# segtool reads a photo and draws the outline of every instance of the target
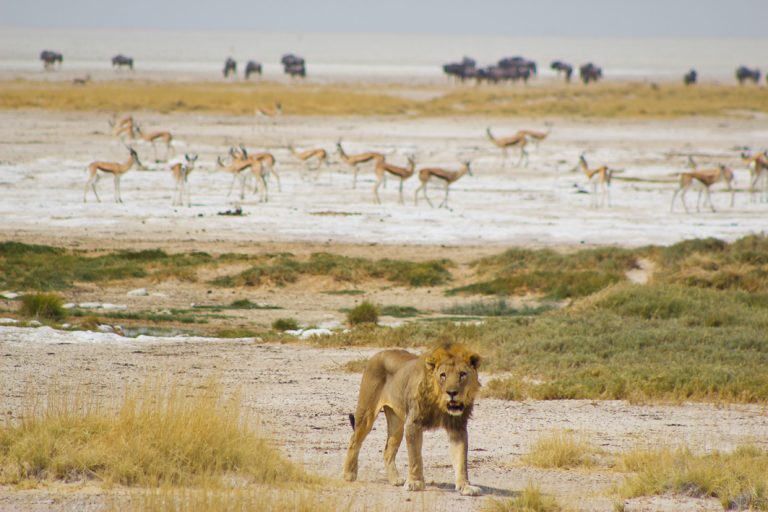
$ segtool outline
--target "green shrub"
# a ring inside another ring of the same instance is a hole
[[[66,317],[66,310],[63,308],[64,300],[61,296],[53,293],[40,293],[36,294],[23,295],[21,303],[20,314],[26,317],[32,318],[43,321],[60,321]]]
[[[378,324],[379,312],[378,307],[374,304],[368,301],[363,301],[363,302],[351,309],[347,315],[347,320],[349,324],[353,326],[361,324]]]
[[[297,320],[293,318],[279,318],[272,323],[272,328],[276,330],[281,331],[295,330],[299,329],[299,324]]]

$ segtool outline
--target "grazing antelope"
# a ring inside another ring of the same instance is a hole
[[[353,174],[353,189],[356,189],[357,178],[360,165],[372,162],[378,164],[379,161],[385,159],[383,154],[376,152],[366,152],[353,155],[349,155],[344,151],[340,139],[336,145],[338,153],[342,161],[352,168]]]
[[[281,191],[281,183],[280,178],[275,169],[276,160],[273,154],[268,152],[249,154],[243,144],[239,144],[239,149],[232,147],[230,150],[230,154],[233,159],[257,161],[261,167],[265,179],[273,175],[277,181],[278,191]]]
[[[546,132],[530,130],[526,130],[524,129],[517,132],[516,136],[523,135],[528,141],[532,141],[535,145],[535,149],[538,150],[540,142],[547,138],[551,131],[551,124],[547,123],[548,128]]]
[[[498,147],[502,149],[505,164],[508,158],[508,148],[512,147],[520,149],[520,157],[516,165],[520,165],[520,164],[524,158],[527,166],[528,162],[528,153],[525,148],[527,144],[528,139],[524,133],[519,132],[510,137],[502,138],[496,138],[492,135],[490,127],[487,127],[486,132],[489,139]]]
[[[685,202],[685,195],[689,189],[693,187],[698,190],[697,204],[696,211],[700,212],[700,204],[702,193],[706,195],[705,205],[707,201],[713,213],[715,210],[711,200],[710,191],[710,187],[719,181],[723,181],[731,193],[730,207],[734,205],[734,189],[731,187],[734,182],[734,175],[732,170],[721,164],[716,168],[703,170],[697,169],[687,172],[680,173],[679,186],[675,191],[671,202],[670,212],[672,212],[674,207],[674,202],[679,192],[686,213],[690,212],[689,211]],[[689,163],[693,163],[692,159],[689,159]]]
[[[765,151],[754,155],[749,155],[749,153],[742,153],[742,158],[747,165],[750,173],[750,197],[754,202],[756,194],[759,202],[768,201],[768,151]]]
[[[374,200],[374,204],[381,204],[378,192],[380,186],[384,180],[387,173],[397,176],[400,180],[398,204],[404,204],[403,197],[403,187],[404,181],[412,176],[415,170],[415,156],[408,156],[408,167],[402,167],[387,163],[382,155],[376,158],[375,172],[376,176],[376,182],[373,188]]]
[[[240,179],[240,199],[243,200],[245,195],[245,176],[244,171],[251,169],[255,162],[248,160],[231,159],[233,160],[228,164],[226,164],[222,161],[221,157],[217,157],[216,161],[217,169],[227,173],[232,174],[233,178],[228,191],[227,197],[230,196],[236,180]]]
[[[190,194],[188,186],[188,176],[193,171],[195,163],[198,157],[198,154],[184,154],[185,161],[179,161],[172,164],[171,169],[176,185],[174,192],[174,198],[172,202],[172,206],[183,206],[183,196],[186,195],[187,202],[187,206],[190,207]]]
[[[423,194],[429,205],[433,206],[427,194],[427,183],[433,178],[444,181],[445,187],[445,194],[443,202],[438,207],[448,207],[448,200],[449,186],[467,173],[472,174],[470,167],[470,161],[466,161],[462,163],[462,168],[457,171],[452,171],[441,168],[423,168],[419,170],[418,176],[421,184],[416,190],[414,194],[414,204],[417,205],[419,191],[423,189]]]
[[[317,163],[313,170],[318,170],[318,176],[321,164],[329,165],[328,159],[328,155],[325,149],[320,148],[301,151],[297,151],[290,143],[288,146],[289,151],[298,159],[303,162],[308,170],[312,169],[309,164],[313,161]]]
[[[173,138],[170,132],[166,131],[159,131],[146,133],[142,129],[140,125],[136,124],[135,129],[137,135],[144,140],[152,144],[155,160],[157,161],[156,141],[160,140],[165,143],[166,147],[166,160],[169,155],[175,152],[172,143]]]
[[[609,189],[613,171],[606,166],[602,166],[595,169],[589,169],[589,168],[583,152],[579,158],[579,167],[588,179],[591,186],[591,203],[590,207],[595,208],[599,206],[603,206],[606,202],[610,207],[610,196]],[[600,189],[600,194],[598,198],[598,186]]]
[[[135,138],[135,126],[133,117],[130,115],[126,115],[117,120],[115,115],[109,122],[113,134],[122,140],[123,136],[126,135],[131,139]]]
[[[88,165],[87,169],[88,177],[85,187],[83,203],[87,202],[87,194],[89,187],[92,188],[93,192],[96,197],[98,202],[101,202],[96,189],[96,184],[100,178],[99,172],[113,175],[115,191],[115,202],[122,203],[120,188],[120,182],[121,176],[130,170],[135,165],[142,169],[143,167],[136,152],[132,147],[128,147],[130,155],[128,160],[125,163],[100,161],[95,161]]]

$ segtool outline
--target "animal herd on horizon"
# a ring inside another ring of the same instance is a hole
[[[536,61],[527,59],[521,56],[505,57],[500,59],[494,64],[479,68],[475,59],[465,56],[461,61],[444,64],[442,68],[445,75],[462,83],[473,80],[478,84],[485,83],[498,84],[504,82],[528,81],[538,75],[538,67]],[[305,78],[307,74],[306,62],[304,58],[293,53],[283,54],[280,60],[284,73],[293,78]],[[589,62],[578,67],[580,79],[585,85],[603,79],[603,68]],[[740,85],[751,82],[758,85],[762,75],[759,69],[741,65],[735,70],[735,77]],[[40,57],[46,71],[53,71],[62,67],[64,54],[51,50],[42,50]],[[549,67],[567,83],[571,82],[575,66],[562,60],[553,60]],[[119,70],[126,66],[132,72],[134,68],[134,58],[122,54],[118,54],[111,58],[112,67]],[[253,75],[263,76],[263,67],[261,62],[254,60],[248,60],[244,70],[244,77],[247,81]],[[237,60],[231,56],[226,58],[222,72],[224,78],[237,77]],[[691,69],[683,75],[683,84],[692,85],[698,83],[699,75],[695,69]],[[768,72],[765,78],[768,84]]]
[[[285,148],[302,170],[302,178],[312,175],[317,181],[322,170],[331,165],[331,152],[338,157],[338,163],[348,168],[352,174],[352,188],[357,189],[359,171],[367,168],[373,171],[374,181],[372,196],[373,204],[382,204],[379,192],[387,177],[399,180],[398,203],[404,204],[403,188],[406,181],[414,175],[418,178],[418,185],[414,192],[414,205],[418,205],[420,195],[432,208],[433,204],[427,193],[428,184],[434,182],[443,184],[444,196],[438,207],[448,207],[450,186],[466,175],[474,175],[470,159],[462,159],[458,168],[447,168],[440,166],[424,166],[417,169],[417,154],[406,154],[407,162],[404,166],[390,161],[389,156],[377,150],[350,154],[345,150],[342,140],[337,140],[334,153],[318,146],[298,149],[291,143],[286,144]],[[85,203],[90,189],[100,202],[96,187],[100,176],[106,174],[114,176],[115,202],[121,202],[120,183],[122,176],[134,167],[145,169],[133,144],[133,140],[141,140],[152,145],[155,162],[167,162],[175,153],[172,133],[164,130],[146,131],[130,114],[119,119],[113,118],[109,122],[112,132],[129,150],[129,158],[123,162],[96,161],[89,164],[83,199]],[[269,202],[268,182],[274,179],[280,192],[282,188],[277,167],[278,159],[269,151],[251,152],[242,143],[215,157],[215,167],[217,171],[233,175],[227,196],[239,181],[239,199],[245,199],[247,181],[250,176],[256,181],[252,191],[259,194],[259,202]],[[679,197],[685,211],[690,212],[684,198],[691,189],[698,193],[696,211],[700,211],[702,205],[715,211],[710,194],[712,185],[723,183],[731,195],[730,206],[734,203],[734,170],[722,163],[710,168],[699,167],[692,156],[688,158],[688,170],[679,173],[678,185],[673,194],[670,211],[674,211],[675,201]],[[515,166],[529,166],[529,147],[536,149],[551,134],[552,124],[546,123],[547,131],[521,129],[509,136],[495,136],[490,126],[486,130],[486,139],[501,150],[502,165],[506,166],[512,149],[520,154]],[[610,206],[610,187],[616,170],[604,165],[591,168],[583,152],[573,170],[580,170],[587,180],[592,208]],[[768,151],[752,153],[744,150],[740,156],[750,173],[749,189],[751,201],[768,202]],[[183,159],[174,159],[168,163],[175,185],[172,206],[190,205],[189,177],[198,159],[198,154],[186,153]],[[274,108],[266,107],[255,109],[259,116],[278,117],[282,114],[282,106],[278,102]],[[164,144],[164,160],[158,160],[157,142]]]

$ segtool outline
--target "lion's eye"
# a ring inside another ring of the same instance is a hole
[[[440,375],[440,379],[441,381],[445,381],[447,376],[446,377],[446,373],[441,373]]]
[[[462,372],[464,371],[460,372],[459,377],[460,375],[460,379],[465,379],[467,375],[466,372]]]

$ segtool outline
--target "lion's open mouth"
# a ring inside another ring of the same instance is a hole
[[[464,405],[461,403],[454,400],[452,400],[448,402],[447,407],[448,413],[456,415],[461,414],[464,410]]]

